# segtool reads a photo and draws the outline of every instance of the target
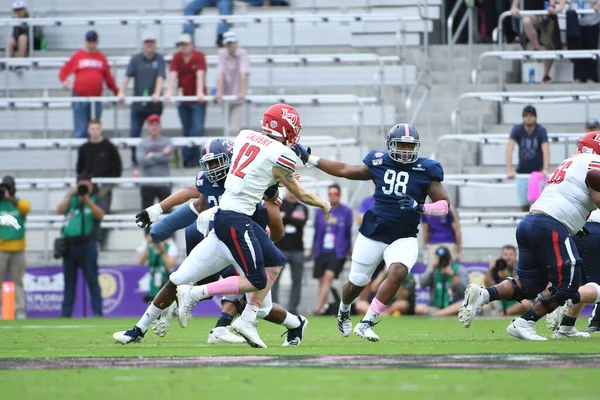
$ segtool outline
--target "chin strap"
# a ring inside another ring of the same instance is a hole
[[[427,215],[442,217],[448,214],[449,205],[446,200],[440,200],[433,203],[429,203],[424,205],[423,213]]]

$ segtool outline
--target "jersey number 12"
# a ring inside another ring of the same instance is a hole
[[[386,185],[382,187],[382,192],[387,195],[394,194],[397,196],[399,196],[406,193],[407,188],[407,184],[409,180],[409,174],[404,171],[397,172],[393,170],[387,169],[384,175],[383,180]]]
[[[250,145],[249,143],[245,143],[238,155],[238,156],[235,160],[232,168],[231,173],[238,177],[243,179],[245,177],[245,173],[243,171],[256,157],[260,151],[260,148],[254,145]],[[242,157],[247,157],[238,167]]]

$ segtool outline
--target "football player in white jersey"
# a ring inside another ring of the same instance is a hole
[[[536,333],[534,326],[539,319],[569,301],[575,304],[580,302],[595,303],[600,302],[600,286],[594,283],[589,283],[578,290],[581,278],[581,260],[572,236],[581,231],[590,213],[600,206],[600,193],[587,184],[588,172],[593,169],[600,169],[600,132],[587,133],[579,140],[578,153],[563,161],[554,171],[541,195],[517,227],[516,236],[519,249],[519,257],[517,271],[519,281],[509,278],[499,284],[486,288],[471,284],[466,289],[463,303],[459,311],[459,319],[464,327],[469,327],[481,306],[495,300],[517,300],[537,298],[537,302],[525,313],[511,322],[507,328],[507,333],[516,338],[527,340],[548,340]]]
[[[276,104],[267,109],[262,120],[262,133],[249,130],[242,130],[234,142],[233,163],[225,182],[225,191],[215,212],[215,207],[209,211],[215,227],[208,235],[190,254],[177,270],[170,275],[170,279],[157,296],[161,299],[158,306],[151,304],[142,318],[131,330],[119,333],[132,339],[127,343],[140,341],[151,322],[159,316],[164,308],[169,307],[175,299],[175,289],[181,327],[186,327],[189,313],[200,300],[216,295],[251,293],[246,307],[239,318],[230,327],[245,338],[248,343],[255,347],[266,347],[257,332],[257,314],[262,302],[284,264],[265,272],[263,252],[256,235],[265,234],[251,218],[265,191],[279,181],[303,203],[321,208],[326,218],[331,207],[329,202],[323,200],[300,185],[294,176],[295,166],[295,153],[288,147],[298,142],[301,128],[300,117],[294,108],[285,104]],[[192,286],[195,282],[220,271],[231,263],[241,276],[234,276],[204,285]]]

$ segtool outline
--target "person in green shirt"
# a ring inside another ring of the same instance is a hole
[[[153,242],[150,233],[150,227],[145,228],[146,238],[143,244],[138,249],[138,261],[140,265],[148,264],[150,279],[149,291],[143,300],[148,303],[152,301],[166,282],[167,282],[169,274],[173,271],[177,260],[178,249],[172,239],[170,238],[162,242]]]
[[[99,224],[105,214],[105,206],[101,197],[97,197],[97,187],[93,185],[89,176],[81,173],[77,178],[77,183],[57,207],[57,214],[65,216],[65,223],[62,232],[66,247],[63,257],[64,290],[61,317],[71,317],[75,299],[77,276],[77,269],[81,267],[90,292],[93,315],[100,318],[103,314],[103,310],[101,292],[98,280],[98,238]]]

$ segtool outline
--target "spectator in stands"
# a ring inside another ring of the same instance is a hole
[[[85,36],[85,48],[77,51],[71,57],[64,65],[59,72],[59,78],[64,88],[72,91],[72,97],[97,97],[102,96],[103,89],[103,85],[105,81],[109,89],[116,95],[119,91],[113,77],[105,55],[101,52],[97,50],[98,42],[98,35],[96,31],[90,29]],[[91,119],[100,120],[102,112],[102,103],[98,102],[94,102],[94,111],[92,116],[91,105],[89,102],[76,102],[72,104],[75,136],[79,138],[87,138],[88,130],[88,124]],[[69,83],[68,76],[73,73],[75,74],[74,83]]]
[[[136,149],[137,159],[141,167],[141,176],[157,178],[166,177],[170,177],[169,166],[169,162],[173,156],[174,146],[169,138],[161,136],[160,115],[152,115],[147,118],[149,135],[148,138],[144,138]],[[161,202],[171,194],[170,184],[161,182],[155,183],[146,183],[141,186],[141,208],[144,209],[154,204],[155,197]]]
[[[513,27],[513,18],[504,18],[502,25],[502,29],[504,37],[507,43],[514,43],[517,36]],[[512,0],[496,0],[496,12],[499,17],[503,12],[511,10]],[[496,20],[496,26],[497,24],[497,18]]]
[[[143,299],[145,303],[151,302],[158,293],[162,287],[168,280],[168,276],[173,270],[177,261],[178,249],[173,239],[169,238],[162,242],[153,242],[150,233],[150,227],[146,227],[145,231],[146,235],[144,242],[137,248],[139,265],[143,265],[147,264],[149,269],[149,291]]]
[[[423,232],[423,238],[427,251],[427,256],[428,266],[431,267],[434,261],[436,250],[440,247],[448,248],[453,259],[459,261],[462,255],[462,236],[459,218],[453,206],[450,206],[450,211],[445,217],[439,217],[422,215],[421,227]]]
[[[207,67],[204,53],[195,50],[190,34],[182,34],[177,44],[181,50],[174,54],[170,66],[169,80],[165,100],[170,100],[177,78],[179,91],[185,96],[196,96],[199,100],[190,102],[180,102],[177,107],[184,134],[187,137],[192,137],[202,136],[204,132],[206,109],[206,102],[204,98],[206,91],[206,85],[205,78]],[[188,146],[182,149],[183,167],[197,167],[199,160],[199,151],[197,146]]]
[[[292,285],[287,310],[293,314],[296,314],[301,298],[302,281],[304,265],[304,246],[303,237],[304,227],[308,218],[308,210],[306,206],[298,201],[295,196],[288,191],[285,196],[280,207],[283,222],[285,230],[285,236],[275,244],[282,251],[286,260],[290,265]],[[278,281],[276,281],[271,291],[275,302],[278,302]]]
[[[586,121],[585,130],[586,134],[587,133],[595,131],[600,131],[600,122],[595,118],[591,118]]]
[[[3,177],[0,186],[0,215],[11,215],[16,219],[21,228],[17,230],[10,226],[0,226],[0,288],[6,279],[9,273],[15,287],[15,317],[18,319],[26,319],[26,314],[24,284],[23,282],[26,268],[25,257],[26,239],[25,220],[31,208],[29,200],[22,198],[16,197],[16,184],[14,178],[10,175]],[[0,299],[0,310],[1,308],[1,297]]]
[[[523,110],[523,123],[515,125],[512,129],[508,141],[505,158],[507,175],[507,179],[513,179],[517,176],[513,170],[512,159],[512,155],[515,145],[519,145],[519,157],[517,171],[518,174],[531,174],[534,172],[541,172],[542,176],[547,176],[550,157],[548,138],[547,131],[543,126],[537,123],[537,113],[535,108],[528,104]],[[530,178],[518,178],[516,181],[518,198],[522,211],[528,212],[531,204],[528,198],[528,190]],[[541,181],[543,186],[544,180]]]
[[[250,72],[250,62],[246,50],[238,47],[237,37],[234,32],[229,31],[224,34],[223,43],[226,47],[219,50],[218,54],[217,71],[217,83],[215,99],[219,100],[222,96],[231,95],[237,96],[238,101],[230,102],[226,105],[229,110],[229,135],[236,136],[240,130],[243,117],[244,105],[243,99],[246,97],[248,84],[248,76]]]
[[[548,9],[547,10],[550,15],[538,16],[524,16],[522,19],[523,30],[525,35],[521,34],[521,43],[524,48],[526,43],[525,37],[531,42],[534,50],[540,50],[540,43],[544,46],[546,51],[559,50],[563,49],[560,34],[560,30],[556,14],[562,12],[564,8],[566,0],[560,0],[560,5],[556,8],[556,0],[550,0]],[[544,0],[530,0],[525,2],[525,10],[544,10]],[[542,81],[544,83],[548,83],[552,80],[549,75],[553,60],[549,59],[544,60],[544,75]],[[512,6],[510,10],[513,17],[517,17],[519,13],[520,0],[513,0]]]
[[[430,288],[430,301],[429,305],[419,304],[416,308],[416,314],[426,314],[432,316],[447,316],[456,315],[462,302],[465,289],[469,282],[468,274],[465,268],[457,262],[453,260],[449,249],[443,246],[436,249],[434,257],[433,267],[428,269],[420,278],[420,284],[421,288]]]
[[[233,0],[190,0],[184,8],[184,16],[194,16],[200,14],[205,7],[217,7],[220,15],[231,15],[233,10]],[[222,47],[223,37],[224,33],[228,31],[230,25],[225,22],[220,22],[217,27],[217,37],[216,44],[218,47]],[[193,39],[194,36],[196,24],[192,23],[189,23],[183,26],[183,33],[188,33]]]
[[[485,276],[484,281],[486,287],[493,286],[510,277],[518,281],[518,277],[516,273],[517,255],[517,251],[514,246],[509,244],[502,247],[500,258],[496,259],[490,261],[488,270]],[[485,307],[486,312],[498,311],[505,315],[520,315],[531,307],[532,303],[528,300],[523,300],[519,302],[512,300],[496,302]]]
[[[79,148],[76,169],[77,175],[84,174],[93,178],[101,177],[102,178],[116,178],[121,177],[122,171],[122,164],[119,152],[115,145],[107,138],[103,137],[101,122],[98,120],[89,120],[88,127],[89,141],[85,143]],[[103,197],[105,202],[105,212],[109,213],[112,200],[112,190],[115,185],[104,185],[98,194]]]
[[[29,53],[29,27],[27,23],[23,23],[20,25],[13,27],[13,31],[8,43],[9,57],[15,57],[15,55],[21,58],[27,57]],[[16,0],[12,2],[13,18],[19,19],[30,18],[27,8],[26,2],[23,0]],[[40,49],[43,36],[42,30],[40,26],[33,26],[33,33],[34,37],[33,39],[34,49]]]
[[[132,102],[131,109],[130,137],[140,137],[144,122],[152,115],[162,115],[163,107],[160,99],[165,77],[165,63],[163,55],[156,52],[156,36],[152,33],[146,33],[143,38],[143,42],[142,51],[131,57],[118,95],[121,102],[125,100],[127,87],[130,79],[134,78],[134,96],[138,96],[149,97],[149,102]],[[132,150],[132,162],[134,166],[137,166],[136,154],[135,147]]]
[[[579,35],[575,39],[568,37],[569,50],[594,50],[598,49],[600,30],[600,14],[597,13],[600,9],[600,0],[585,0],[577,2],[578,6],[583,5],[583,9],[594,9],[596,12],[592,14],[586,14],[573,18],[579,24]],[[574,68],[573,73],[574,83],[580,83],[584,82],[591,83],[595,83],[599,82],[597,58],[573,59]],[[567,18],[567,23],[569,22],[569,18]],[[566,31],[569,32],[569,26]]]
[[[313,277],[319,280],[319,288],[315,314],[323,314],[327,311],[325,306],[333,280],[337,278],[343,269],[346,259],[351,253],[352,209],[340,203],[341,191],[339,185],[335,184],[328,187],[329,200],[331,204],[331,210],[328,219],[324,220],[322,212],[317,210],[315,216],[313,248],[309,257],[315,259]]]
[[[65,216],[65,224],[62,230],[62,235],[65,242],[65,249],[63,257],[64,290],[61,317],[71,317],[75,299],[78,267],[82,268],[84,277],[87,282],[91,300],[93,315],[100,318],[103,314],[103,309],[101,293],[98,277],[98,228],[105,214],[105,206],[102,200],[97,194],[97,187],[91,183],[91,178],[83,173],[77,177],[77,183],[57,207],[57,214]]]

